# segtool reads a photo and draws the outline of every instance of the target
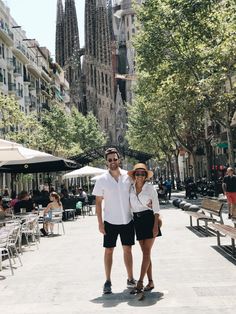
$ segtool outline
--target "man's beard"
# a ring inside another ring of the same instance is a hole
[[[112,164],[110,164],[109,167],[109,169],[113,171],[113,170],[117,170],[119,167],[120,166],[116,163]]]

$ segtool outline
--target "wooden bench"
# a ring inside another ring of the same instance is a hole
[[[190,225],[192,228],[193,224],[192,217],[196,218],[197,222],[197,226],[199,230],[199,220],[203,220],[205,224],[205,229],[207,233],[208,231],[208,222],[218,222],[222,224],[224,223],[222,217],[223,203],[213,199],[208,198],[204,198],[201,203],[200,208],[201,209],[196,212],[189,211],[185,211],[190,217]]]
[[[227,225],[215,223],[211,223],[213,224],[208,225],[212,228],[217,232],[217,242],[218,246],[221,246],[220,239],[220,233],[231,238],[232,250],[232,254],[234,257],[236,252],[235,247],[236,231],[236,227],[234,226]]]

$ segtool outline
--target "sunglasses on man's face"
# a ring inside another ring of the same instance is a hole
[[[133,175],[138,176],[145,176],[145,178],[147,174],[145,173],[147,172],[135,172],[135,174]]]
[[[109,163],[118,161],[118,158],[109,158],[108,161]]]

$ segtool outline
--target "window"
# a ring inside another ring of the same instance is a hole
[[[6,71],[7,70],[3,69],[3,81],[5,85],[6,83]]]
[[[5,46],[2,42],[1,50],[2,48],[2,58],[5,59]]]
[[[3,83],[3,72],[1,67],[0,70],[0,82]]]

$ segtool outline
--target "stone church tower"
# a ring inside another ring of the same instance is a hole
[[[117,134],[115,99],[115,91],[114,72],[112,64],[112,53],[111,32],[107,4],[107,0],[85,0],[85,48],[84,67],[86,75],[86,95],[88,110],[92,111],[96,116],[101,127],[108,136],[108,141],[111,143],[117,143],[116,132]]]
[[[65,72],[66,79],[67,79],[70,85],[70,91],[71,103],[76,105],[79,111],[85,114],[87,111],[85,99],[85,87],[83,82],[84,80],[81,72],[81,63],[80,58],[82,54],[80,47],[78,25],[77,20],[76,9],[74,0],[65,0],[65,8],[63,8],[62,0],[57,0],[57,8],[56,31],[56,62],[62,67]]]
[[[72,103],[76,103],[80,111],[85,114],[91,110],[97,118],[102,130],[107,134],[109,144],[124,144],[127,119],[127,114],[125,104],[123,81],[116,78],[115,74],[120,73],[118,63],[116,37],[114,30],[112,0],[85,0],[85,48],[80,50],[79,36],[75,5],[75,0],[65,0],[65,9],[61,0],[57,0],[57,7],[56,46],[56,61],[62,66],[66,73],[66,77],[70,85]],[[80,59],[84,54],[82,70]]]

